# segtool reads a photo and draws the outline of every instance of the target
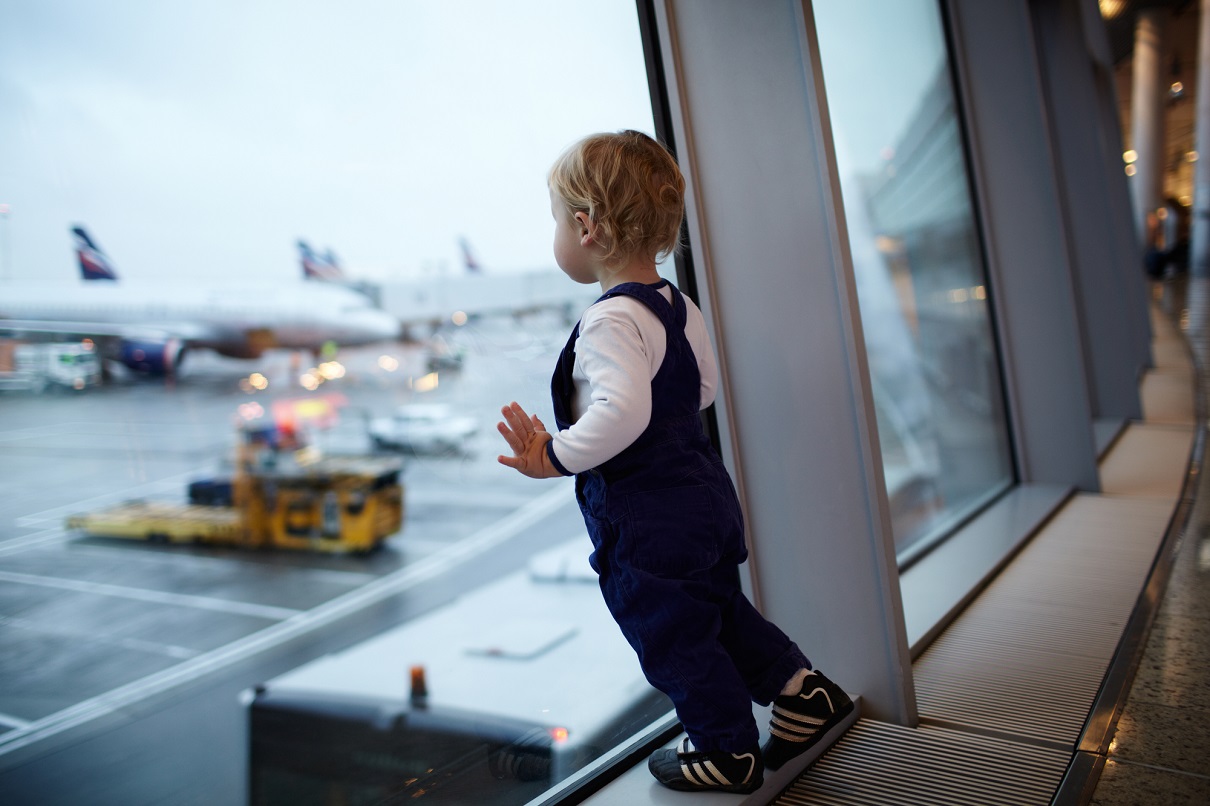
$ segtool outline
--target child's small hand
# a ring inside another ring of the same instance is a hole
[[[531,478],[548,478],[557,477],[561,475],[551,464],[546,451],[546,445],[552,438],[536,415],[528,415],[518,403],[514,402],[500,410],[505,421],[498,423],[497,429],[504,438],[513,452],[513,456],[498,455],[498,462],[512,468]]]

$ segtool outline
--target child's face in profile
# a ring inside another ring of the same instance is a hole
[[[551,191],[551,210],[555,223],[553,251],[556,262],[568,277],[578,283],[589,284],[599,281],[593,250],[594,245],[588,235],[589,231],[586,214],[578,212],[574,218],[569,212],[563,200]]]

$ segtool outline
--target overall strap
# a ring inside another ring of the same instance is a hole
[[[702,459],[711,449],[703,431],[699,412],[701,400],[698,362],[685,330],[687,319],[687,304],[676,286],[663,280],[656,284],[622,283],[601,297],[630,296],[641,302],[657,316],[666,331],[666,348],[662,362],[651,381],[652,399],[651,418],[646,428],[628,448],[596,468],[601,477],[618,491],[629,489],[655,489],[670,486],[701,465]],[[671,290],[671,300],[665,298],[660,289],[667,284]]]
[[[635,282],[623,283],[611,289],[600,297],[597,302],[617,296],[630,296],[642,302],[657,315],[670,334],[683,332],[686,322],[686,307],[681,294],[677,288],[666,280],[661,279],[658,283],[649,285]],[[666,286],[670,287],[672,294],[671,302],[658,290]]]

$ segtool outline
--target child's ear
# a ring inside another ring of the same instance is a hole
[[[591,219],[586,212],[581,211],[575,213],[574,218],[579,228],[579,232],[582,246],[588,246],[595,239],[596,225]]]

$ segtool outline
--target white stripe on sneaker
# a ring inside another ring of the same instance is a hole
[[[782,709],[775,707],[772,712],[772,718],[786,723],[802,723],[808,725],[820,726],[826,723],[827,719],[812,716]]]
[[[730,785],[731,783],[723,773],[710,761],[706,760],[705,762],[700,762],[694,766],[699,766],[710,779],[715,783],[721,785]]]
[[[797,732],[788,732],[781,729],[775,725],[770,725],[770,734],[787,741],[799,743],[809,740],[817,732],[813,730],[807,733]]]
[[[790,715],[779,713],[775,710],[770,721],[770,734],[792,742],[805,742],[815,735],[827,721],[799,714]]]
[[[822,694],[827,702],[829,713],[835,713],[835,708],[827,692],[821,687],[817,687],[808,694],[800,692],[799,697],[807,701],[811,700],[817,693]]]
[[[756,756],[751,753],[747,753],[740,755],[734,755],[735,759],[747,758],[749,762],[749,768],[743,779],[740,783],[745,784],[749,783],[752,779],[756,771]]]
[[[752,780],[756,767],[755,755],[751,753],[746,753],[739,755],[732,754],[732,759],[748,761],[748,767],[741,780],[734,782],[718,768],[716,764],[708,758],[700,757],[691,761],[682,761],[680,766],[683,777],[692,784],[698,787],[708,788],[713,787],[727,787],[747,784]]]
[[[719,781],[711,774],[712,765],[704,765],[699,761],[695,761],[690,763],[683,762],[681,766],[684,777],[692,783],[698,786],[707,787],[727,783],[726,779],[722,776],[718,774]],[[717,773],[716,768],[713,772]]]

